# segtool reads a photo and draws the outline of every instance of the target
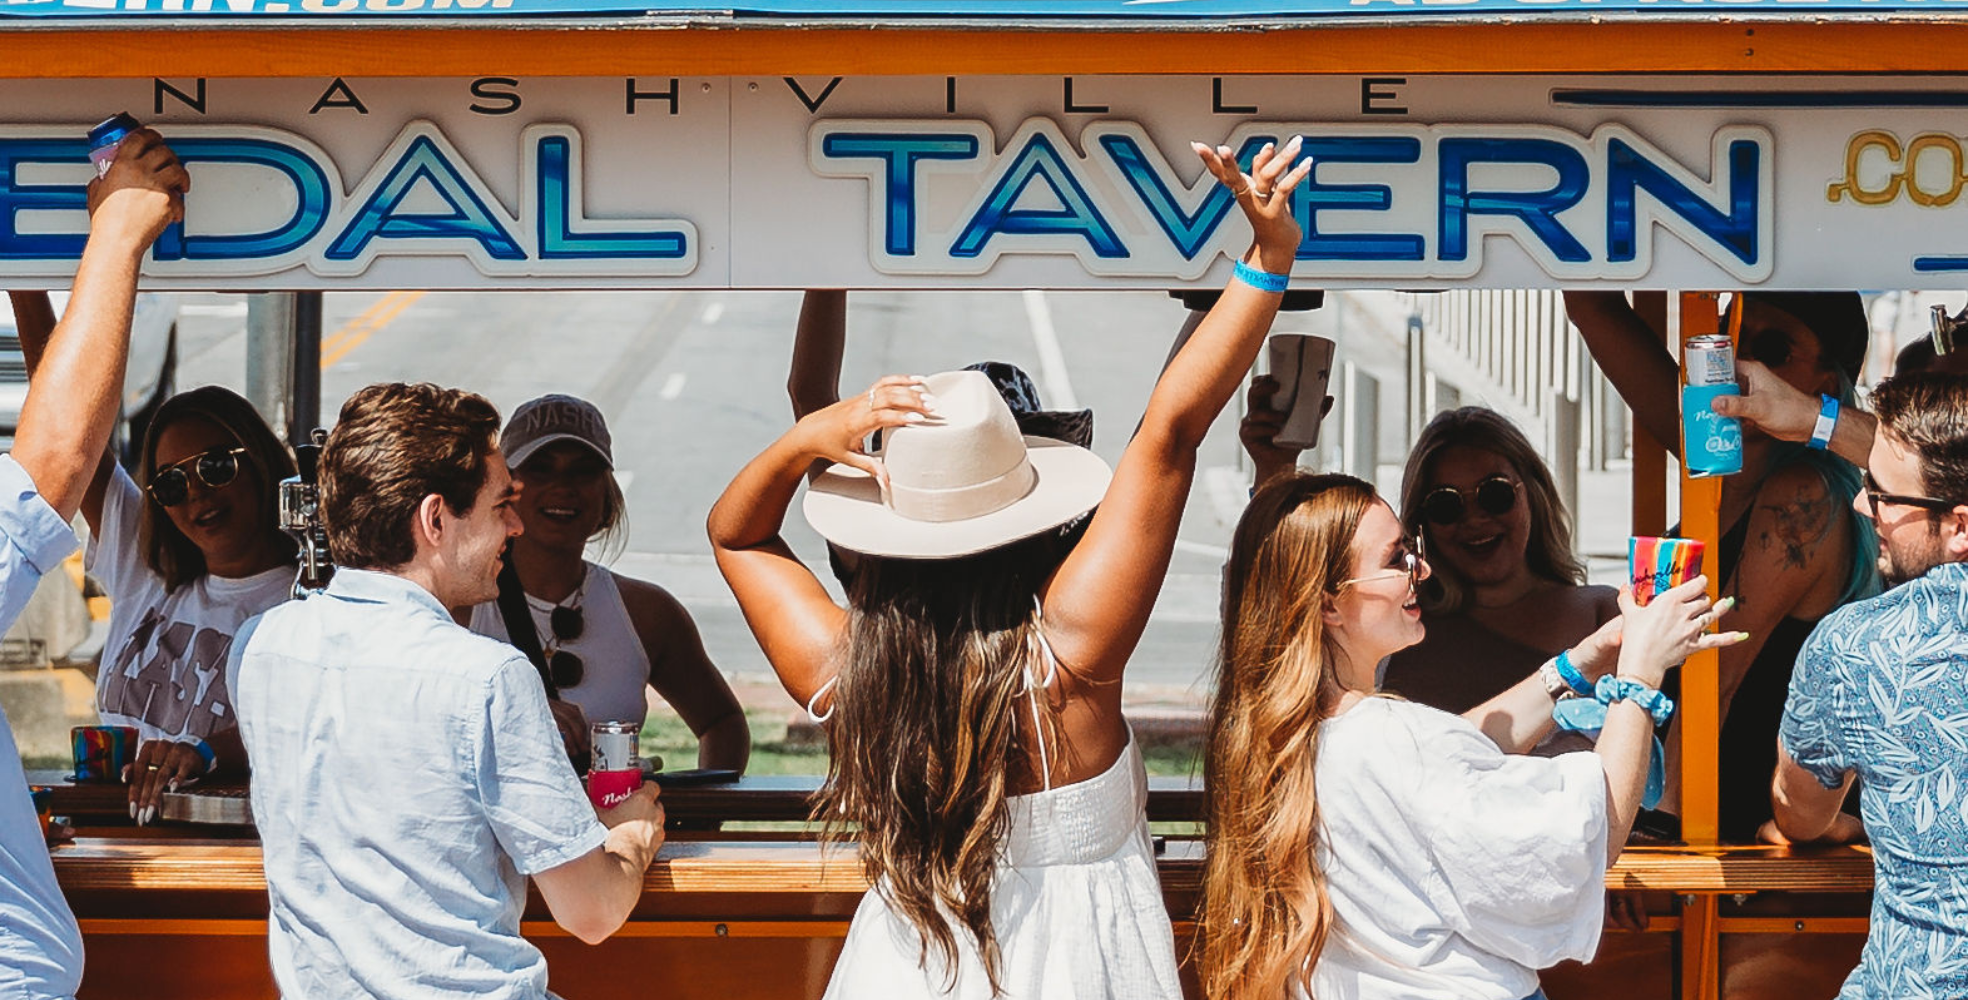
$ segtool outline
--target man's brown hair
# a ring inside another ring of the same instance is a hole
[[[389,569],[409,564],[415,556],[413,525],[416,509],[428,495],[437,494],[455,515],[469,512],[488,478],[488,460],[495,450],[500,418],[492,404],[478,394],[421,383],[385,383],[364,387],[346,401],[320,458],[320,502],[331,551],[338,565],[358,569]]]
[[[1912,450],[1918,460],[1924,492],[1931,497],[1968,504],[1968,377],[1932,371],[1919,371],[1886,379],[1875,388],[1870,399],[1882,431]],[[1939,512],[1929,512],[1938,520]]]

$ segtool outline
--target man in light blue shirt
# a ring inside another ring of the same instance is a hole
[[[321,508],[339,568],[327,591],[274,609],[249,624],[234,644],[229,681],[253,773],[252,798],[270,897],[270,949],[274,976],[285,996],[315,1000],[460,997],[535,1000],[548,996],[545,959],[518,931],[529,875],[557,922],[590,944],[613,934],[640,898],[643,876],[662,840],[662,810],[650,783],[620,806],[597,813],[568,762],[536,670],[518,650],[458,626],[453,613],[496,598],[502,551],[521,528],[512,506],[518,490],[495,443],[500,417],[484,398],[435,386],[394,384],[364,388],[346,402],[320,460]]]
[[[1870,932],[1858,966],[1845,983],[1840,1000],[1968,996],[1968,676],[1968,394],[1968,377],[1921,373],[1890,378],[1871,394],[1878,427],[1869,456],[1866,486],[1854,506],[1878,525],[1880,571],[1893,588],[1878,597],[1838,609],[1819,623],[1799,656],[1781,726],[1773,798],[1775,824],[1785,839],[1802,842],[1828,837],[1854,777],[1861,779],[1861,809],[1876,866]]]
[[[12,453],[0,456],[0,632],[12,625],[43,576],[78,546],[68,520],[74,517],[117,416],[138,273],[144,253],[166,225],[181,218],[189,177],[155,132],[145,129],[126,137],[108,174],[90,185],[91,232],[78,268],[69,308],[48,339],[40,370],[25,399]],[[0,712],[0,1000],[40,1000],[73,996],[83,972],[80,931],[57,883],[9,724]]]

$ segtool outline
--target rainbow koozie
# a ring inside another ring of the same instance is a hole
[[[1645,606],[1655,594],[1691,580],[1702,573],[1704,545],[1700,540],[1636,536],[1629,539],[1629,575],[1636,603]]]
[[[123,769],[133,761],[138,742],[138,732],[133,726],[78,726],[71,729],[72,753],[75,768],[74,780],[78,782],[120,782]]]

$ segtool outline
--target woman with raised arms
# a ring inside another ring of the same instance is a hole
[[[1258,153],[1246,175],[1227,148],[1195,147],[1209,169],[1235,196],[1256,237],[1220,301],[1160,376],[1138,430],[1112,473],[1088,450],[1020,434],[1004,401],[981,372],[883,378],[866,392],[811,413],[741,471],[712,510],[708,527],[720,567],[787,691],[827,723],[832,761],[816,812],[854,841],[873,887],[858,909],[827,996],[1091,997],[1178,998],[1182,992],[1146,824],[1144,767],[1122,713],[1121,678],[1161,587],[1204,434],[1248,370],[1275,314],[1301,238],[1288,199],[1308,170],[1294,142]],[[861,557],[843,609],[779,536],[784,517],[808,469],[818,460],[837,463],[808,490],[804,513],[821,536]],[[878,456],[861,449],[875,431],[883,434]]]

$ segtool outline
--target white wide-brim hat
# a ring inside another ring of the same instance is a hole
[[[1108,465],[1090,450],[1055,440],[1021,435],[1010,411],[988,376],[967,370],[930,376],[926,381],[938,414],[926,421],[886,431],[880,455],[891,483],[886,495],[871,475],[838,463],[813,480],[803,501],[805,519],[828,541],[854,552],[897,558],[945,558],[978,553],[1061,526],[1099,504],[1112,477]]]

